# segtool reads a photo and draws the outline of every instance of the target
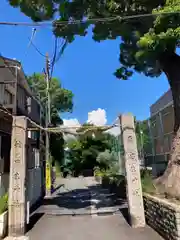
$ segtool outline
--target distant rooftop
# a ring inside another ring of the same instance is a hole
[[[120,130],[120,122],[119,118],[117,118],[114,123],[114,124],[118,125],[104,132],[107,133],[108,133],[116,137],[120,135],[121,131]]]

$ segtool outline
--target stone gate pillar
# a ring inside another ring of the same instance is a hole
[[[128,114],[124,114],[120,116],[121,129],[124,148],[124,154],[126,174],[127,184],[127,196],[129,212],[131,224],[132,227],[144,227],[145,225],[144,207],[143,202],[142,191],[140,175],[140,162],[138,156],[137,143],[136,139],[134,121],[134,117],[130,113]]]
[[[26,221],[26,176],[27,170],[26,172],[27,149],[27,121],[26,117],[22,116],[14,116],[13,119],[12,133],[11,146],[10,171],[10,176],[9,197],[9,201],[8,206],[9,214],[8,227],[9,237],[17,237],[25,235]]]

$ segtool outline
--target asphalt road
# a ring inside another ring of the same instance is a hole
[[[127,203],[122,200],[115,201],[112,195],[108,191],[103,189],[97,185],[93,178],[73,178],[71,179],[59,179],[57,182],[57,189],[50,199],[46,199],[41,207],[36,211],[32,217],[34,225],[32,224],[27,234],[31,240],[51,240],[49,239],[57,240],[61,239],[72,240],[101,240],[99,239],[108,240],[118,240],[121,238],[124,240],[134,239],[132,240],[158,240],[163,239],[149,227],[138,229],[132,229],[128,224],[125,218],[127,211]]]

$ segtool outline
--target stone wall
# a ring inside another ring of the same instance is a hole
[[[157,197],[152,196],[148,194],[144,194],[144,203],[146,219],[147,224],[157,231],[160,235],[164,237],[164,239],[171,240],[180,240],[180,206],[170,202],[169,201],[165,199],[161,199]]]

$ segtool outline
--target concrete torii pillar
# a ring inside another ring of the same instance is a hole
[[[138,156],[137,143],[136,139],[134,122],[134,118],[132,114],[128,113],[129,114],[123,114],[119,117],[120,119],[120,123],[121,127],[122,137],[124,148],[125,169],[126,174],[127,186],[127,194],[128,206],[131,224],[132,227],[144,227],[145,225],[145,218],[143,201],[142,190],[140,174],[140,164]]]
[[[10,170],[10,174],[9,197],[8,210],[9,216],[8,221],[8,239],[28,239],[25,237],[26,227],[26,189],[27,159],[27,142],[28,138],[27,133],[27,118],[23,116],[14,116],[13,119],[12,132],[11,147]]]

